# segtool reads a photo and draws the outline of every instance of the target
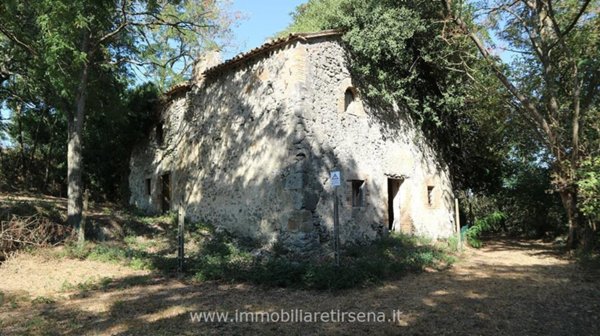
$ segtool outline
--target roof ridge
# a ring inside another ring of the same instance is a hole
[[[273,40],[269,40],[261,45],[245,52],[240,53],[233,57],[217,65],[206,69],[202,74],[208,75],[213,74],[217,71],[249,59],[254,56],[274,49],[296,40],[304,40],[329,36],[341,35],[344,31],[337,29],[332,29],[309,33],[291,33],[287,35]]]
[[[309,33],[291,33],[285,36],[272,40],[266,42],[259,46],[244,52],[240,53],[233,57],[203,71],[202,73],[207,76],[213,74],[230,66],[240,63],[260,54],[274,49],[296,40],[305,40],[322,37],[341,35],[344,31],[337,29],[331,29]],[[193,84],[193,79],[191,80],[178,83],[170,87],[164,94],[165,97],[171,97],[177,93],[189,90]]]

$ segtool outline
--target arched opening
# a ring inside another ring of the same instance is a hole
[[[344,95],[344,111],[348,113],[349,109],[355,100],[356,99],[355,95],[355,91],[354,88],[350,87],[348,87],[345,92]]]

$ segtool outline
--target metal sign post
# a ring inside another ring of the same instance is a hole
[[[183,205],[180,205],[178,210],[178,266],[177,271],[181,273],[184,271],[184,229],[185,215],[185,211]]]
[[[340,266],[340,258],[339,225],[339,208],[338,210],[339,205],[337,191],[337,187],[341,185],[341,175],[339,171],[332,171],[331,174],[331,182],[333,187],[334,197],[334,242],[335,264],[336,266]]]
[[[459,202],[458,198],[455,198],[455,220],[457,236],[457,246],[459,250],[462,250],[462,245],[463,247],[461,240],[462,239],[461,234],[460,217],[459,206]]]

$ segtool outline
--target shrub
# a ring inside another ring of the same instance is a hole
[[[582,213],[588,220],[591,227],[595,229],[597,224],[600,224],[600,157],[591,157],[584,160],[578,170],[578,180],[577,184],[579,188],[579,201],[578,205]]]
[[[101,244],[94,244],[88,242],[81,246],[77,244],[67,244],[61,256],[85,260],[83,259],[111,263],[120,263],[137,270],[154,268],[154,258],[147,252],[125,246],[105,243]]]
[[[252,254],[248,243],[233,239],[227,232],[221,232],[206,241],[200,249],[193,265],[194,279],[201,281],[210,280],[243,281],[273,287],[291,287],[324,290],[337,290],[376,284],[382,281],[396,278],[410,271],[419,271],[426,267],[444,266],[454,261],[442,249],[436,248],[417,238],[400,235],[394,235],[378,240],[367,246],[347,246],[341,257],[341,267],[334,266],[333,257],[324,257],[318,260],[302,261],[294,260],[293,254],[280,255],[276,254],[263,260],[258,260]]]
[[[483,218],[476,220],[473,226],[470,227],[466,232],[466,239],[470,246],[477,248],[481,247],[482,243],[480,239],[482,234],[490,231],[497,230],[501,223],[506,220],[506,216],[503,212],[495,211]]]

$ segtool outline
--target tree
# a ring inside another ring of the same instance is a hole
[[[600,31],[599,2],[594,0],[574,1],[530,0],[497,0],[491,8],[484,2],[476,7],[484,16],[479,27],[465,21],[461,15],[462,6],[450,0],[441,0],[449,22],[455,23],[455,32],[469,38],[489,65],[491,71],[511,95],[510,101],[519,117],[526,121],[528,126],[527,133],[538,141],[538,152],[553,169],[553,186],[560,196],[567,215],[569,229],[568,246],[574,248],[580,242],[587,246],[591,235],[589,226],[582,226],[577,202],[579,190],[577,171],[584,157],[591,155],[589,144],[596,141],[585,136],[598,136],[587,133],[589,118],[598,108],[598,92],[600,88],[600,58],[597,51],[600,44]],[[514,55],[512,63],[506,64],[493,52],[495,44],[488,37],[493,35],[503,43],[500,47]]]
[[[30,1],[6,0],[0,6],[0,34],[3,38],[3,49],[8,50],[2,57],[10,61],[1,62],[0,70],[3,88],[9,88],[12,99],[19,95],[19,90],[13,90],[15,83],[21,82],[41,92],[43,103],[66,115],[68,129],[67,154],[68,222],[79,231],[80,241],[83,241],[83,231],[80,227],[83,195],[82,174],[83,165],[82,158],[84,123],[88,106],[90,91],[118,89],[118,85],[106,88],[99,85],[121,82],[126,83],[127,79],[133,79],[133,64],[141,72],[161,69],[158,80],[164,86],[181,78],[178,74],[190,72],[193,59],[204,49],[214,47],[214,40],[227,30],[228,21],[223,19],[222,11],[216,1],[184,0],[173,1],[151,0],[52,0]],[[14,66],[6,68],[12,58],[19,60]],[[114,79],[107,81],[100,80],[107,76]],[[104,101],[109,109],[110,102]]]
[[[399,115],[379,115],[380,121],[393,127],[393,122],[406,114],[417,122],[435,145],[450,168],[454,187],[458,189],[472,189],[476,191],[499,189],[500,183],[502,162],[508,150],[504,120],[508,106],[501,97],[506,94],[505,89],[483,74],[485,64],[477,55],[477,50],[464,39],[443,39],[444,33],[447,28],[439,3],[423,0],[410,1],[381,0],[311,0],[297,8],[293,16],[294,21],[282,34],[293,32],[312,32],[324,29],[340,29],[344,31],[343,39],[349,48],[351,56],[351,68],[363,97],[391,112],[395,104],[400,107]],[[491,117],[489,111],[495,111]]]

